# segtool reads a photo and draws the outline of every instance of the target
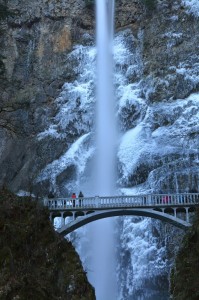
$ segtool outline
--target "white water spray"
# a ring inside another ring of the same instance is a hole
[[[97,103],[96,112],[97,120],[96,124],[97,140],[96,178],[96,185],[95,190],[98,195],[103,196],[110,196],[114,194],[115,176],[115,155],[116,135],[115,108],[113,86],[113,39],[114,7],[114,0],[97,0],[96,6],[97,24]],[[112,219],[106,219],[93,223],[95,235],[93,241],[94,260],[93,263],[94,271],[93,278],[97,300],[105,300],[116,299],[116,283],[114,237],[114,228]]]

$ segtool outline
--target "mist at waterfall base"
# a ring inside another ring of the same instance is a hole
[[[95,181],[96,185],[94,189],[96,194],[100,196],[111,196],[115,194],[115,177],[116,137],[115,102],[113,88],[113,34],[114,12],[114,0],[96,0],[96,13],[97,25],[96,29],[97,45],[97,89],[96,116],[96,152],[95,173],[96,176]],[[93,223],[94,233],[92,246],[93,252],[93,278],[97,300],[108,300],[117,298],[116,287],[116,273],[115,254],[114,228],[112,219],[103,219]]]

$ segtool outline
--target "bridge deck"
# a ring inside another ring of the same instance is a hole
[[[199,206],[199,193],[185,193],[183,194],[159,194],[141,195],[125,196],[103,197],[98,197],[78,198],[74,199],[68,198],[62,198],[44,199],[44,204],[49,208],[50,214],[50,218],[52,222],[57,217],[61,218],[61,228],[59,228],[58,232],[63,235],[67,234],[80,227],[93,221],[108,217],[127,215],[136,216],[142,216],[155,218],[172,224],[180,228],[185,229],[191,226],[189,213],[194,211],[196,206]],[[73,217],[66,225],[65,220],[66,216]],[[182,213],[186,215],[178,218],[178,213]]]
[[[188,207],[195,206],[199,205],[199,193],[185,193],[183,194],[159,194],[141,195],[125,196],[103,197],[98,197],[78,198],[74,199],[68,198],[62,198],[44,199],[44,205],[48,207],[50,211],[62,210],[67,211],[75,211],[92,209],[97,210],[112,209],[138,208],[151,208],[182,207]]]

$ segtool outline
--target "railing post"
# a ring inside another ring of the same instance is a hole
[[[150,205],[152,205],[152,196],[151,195],[147,195],[148,203]]]
[[[179,194],[175,195],[175,204],[179,204],[179,195],[177,195]]]
[[[186,220],[189,224],[189,207],[187,207],[185,208],[186,212]]]
[[[100,200],[99,196],[95,196],[95,199],[96,207],[99,207],[100,205],[100,203],[99,198]]]
[[[142,195],[141,199],[143,206],[146,206],[146,203],[144,195],[143,197]]]

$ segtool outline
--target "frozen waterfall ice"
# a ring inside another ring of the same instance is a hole
[[[143,82],[143,62],[142,58],[143,36],[142,29],[135,37],[129,28],[114,35],[114,53],[112,53],[112,44],[110,38],[113,33],[113,27],[101,35],[106,26],[111,24],[110,17],[102,23],[102,16],[106,17],[106,13],[112,11],[113,2],[99,0],[100,9],[104,6],[104,11],[100,15],[100,30],[99,34],[104,44],[101,51],[97,50],[98,64],[98,80],[96,80],[96,48],[87,44],[74,46],[73,50],[68,56],[68,65],[74,66],[75,79],[65,83],[59,96],[56,100],[57,113],[49,129],[39,135],[39,140],[48,136],[67,141],[67,146],[64,152],[45,168],[41,173],[39,180],[49,180],[59,194],[64,195],[58,178],[72,167],[75,174],[62,184],[67,191],[81,186],[85,195],[94,195],[87,170],[89,164],[96,156],[93,141],[93,126],[95,98],[94,83],[98,82],[97,109],[99,114],[97,118],[98,146],[98,168],[102,168],[95,181],[99,183],[94,190],[96,194],[109,195],[114,189],[114,131],[114,92],[117,104],[117,117],[120,123],[121,131],[121,138],[117,153],[117,161],[120,168],[119,182],[121,187],[121,193],[125,194],[146,193],[160,186],[161,182],[166,181],[169,168],[178,161],[167,161],[169,157],[182,156],[182,165],[187,158],[191,147],[194,158],[198,162],[198,156],[194,142],[185,139],[198,127],[198,93],[185,99],[177,99],[171,102],[154,103],[149,106],[143,95],[150,93],[150,87]],[[118,224],[110,218],[94,222],[70,234],[74,245],[79,254],[90,281],[96,290],[97,300],[163,299],[167,299],[169,263],[167,257],[164,236],[160,238],[153,235],[154,230],[159,235],[162,230],[161,225],[158,221],[154,223],[149,219],[122,217],[117,220]],[[183,75],[190,80],[198,81],[197,65],[187,69],[186,64],[181,63],[175,67],[171,66],[174,73]],[[149,163],[147,168],[152,167],[146,181],[139,185],[139,175],[147,158]],[[116,247],[118,247],[117,270],[119,293],[115,288],[115,278],[110,276],[116,274],[113,256]],[[173,185],[178,188],[180,177],[175,173]],[[113,223],[117,233],[117,244],[113,237]],[[161,164],[158,168],[155,164],[154,158],[158,158]],[[70,132],[75,133],[72,139],[67,138]],[[154,127],[154,118],[159,125]],[[83,180],[87,185],[87,189],[82,185]],[[183,174],[189,173],[189,169],[185,169]],[[161,124],[162,120],[170,125]],[[110,71],[113,65],[115,72]],[[103,87],[102,83],[106,86],[107,90]],[[112,85],[114,79],[114,90]]]

